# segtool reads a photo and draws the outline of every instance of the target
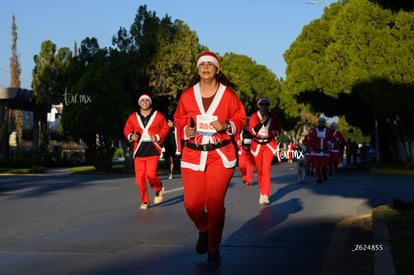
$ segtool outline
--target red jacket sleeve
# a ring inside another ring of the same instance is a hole
[[[169,127],[166,121],[164,116],[159,112],[157,112],[157,124],[156,122],[152,130],[154,131],[154,134],[158,135],[160,139],[158,142],[158,144],[162,144],[164,142],[165,138],[168,134],[169,130]]]
[[[138,124],[136,121],[136,113],[134,113],[130,115],[125,125],[124,130],[124,136],[128,139],[126,140],[130,140],[130,135],[134,133],[134,132],[138,130]]]

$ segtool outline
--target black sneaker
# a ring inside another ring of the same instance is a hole
[[[199,254],[205,254],[208,250],[208,231],[204,231],[206,232],[199,232],[199,237],[198,241],[196,245],[196,252]]]
[[[221,265],[221,259],[220,254],[218,249],[215,253],[211,254],[209,252],[207,262],[210,266],[211,265],[217,266]]]

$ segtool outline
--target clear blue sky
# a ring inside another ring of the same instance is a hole
[[[286,64],[283,58],[283,54],[296,39],[301,32],[302,28],[313,20],[321,17],[326,4],[306,4],[306,0],[211,0],[207,1],[185,0],[151,0],[147,1],[133,0],[120,0],[116,1],[102,0],[69,0],[64,1],[56,0],[7,0],[0,3],[0,87],[8,87],[10,81],[9,68],[12,38],[11,34],[12,14],[15,14],[18,36],[17,48],[22,69],[21,78],[23,88],[31,89],[32,73],[34,66],[33,56],[40,52],[41,43],[46,40],[51,40],[58,48],[67,47],[73,49],[75,40],[79,46],[81,41],[87,37],[96,37],[101,48],[111,46],[112,36],[116,34],[121,26],[128,30],[133,22],[139,6],[146,5],[148,10],[155,12],[160,19],[167,14],[174,20],[179,19],[185,22],[192,30],[196,31],[200,43],[206,46],[212,51],[223,55],[228,52],[249,56],[259,64],[264,65],[279,77],[285,77]]]

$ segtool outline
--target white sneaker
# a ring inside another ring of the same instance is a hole
[[[161,203],[163,200],[164,191],[164,187],[162,187],[162,189],[156,192],[156,194],[154,198],[154,203],[157,204]]]
[[[149,208],[149,203],[142,203],[140,207],[140,209],[145,210]]]
[[[264,204],[264,197],[263,199],[264,195],[260,194],[259,203],[260,204]]]
[[[263,195],[262,203],[263,202],[262,204],[267,205],[269,205],[270,204],[269,199],[267,195]]]
[[[171,172],[168,177],[169,180],[172,180],[173,178],[173,176]]]

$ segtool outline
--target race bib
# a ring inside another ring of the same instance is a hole
[[[205,136],[213,136],[216,132],[216,131],[210,123],[216,120],[217,120],[217,116],[199,115],[197,115],[196,120],[196,130],[197,134]]]
[[[244,144],[248,145],[252,143],[252,139],[244,139],[243,142]]]
[[[268,136],[268,128],[263,126],[260,130],[259,129],[258,135],[263,138],[267,138]]]

